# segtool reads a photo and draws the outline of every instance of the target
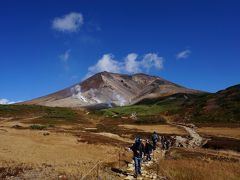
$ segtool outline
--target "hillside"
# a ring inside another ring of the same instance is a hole
[[[49,125],[50,124],[63,124],[61,123],[68,124],[83,123],[87,122],[87,120],[84,116],[84,111],[80,109],[74,109],[62,107],[50,107],[35,105],[24,105],[20,104],[22,105],[0,105],[0,121],[3,120],[15,121],[14,120],[20,121],[27,122],[27,120],[33,121],[36,123],[45,124]]]
[[[203,96],[201,96],[194,101],[193,106],[189,105],[185,106],[186,111],[184,115],[194,122],[230,122],[228,123],[240,122],[240,85],[236,85],[223,90],[216,93]]]
[[[79,83],[65,89],[46,96],[45,96],[22,103],[25,104],[34,104],[48,106],[72,107],[87,106],[99,106],[99,105],[107,107],[117,106],[121,106],[133,104],[146,98],[154,98],[167,96],[178,93],[196,94],[201,92],[195,90],[189,89],[166,80],[162,78],[156,76],[152,76],[144,74],[138,74],[130,75],[120,74],[105,72],[101,72]]]
[[[180,93],[172,95],[166,97],[152,98],[151,99],[147,98],[143,99],[134,105],[130,106],[112,108],[99,111],[101,113],[107,116],[121,117],[122,116],[130,116],[134,111],[137,115],[139,120],[137,121],[144,123],[155,123],[160,121],[164,121],[170,119],[174,121],[183,122],[208,123],[240,123],[240,85],[236,85],[215,93],[209,94],[190,94]]]

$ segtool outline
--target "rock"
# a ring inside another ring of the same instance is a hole
[[[128,176],[124,179],[127,180],[133,180],[135,178],[132,176]]]
[[[43,135],[46,136],[50,135],[50,133],[48,132],[44,132]]]
[[[23,127],[19,125],[18,125],[13,125],[12,128],[14,128],[19,129]]]
[[[127,172],[134,172],[134,167],[131,167],[127,169]]]
[[[176,142],[175,143],[177,147],[183,147],[187,148],[188,140],[187,138],[184,138],[180,136],[176,136]]]
[[[159,179],[162,180],[167,180],[167,177],[165,176],[160,176]]]
[[[67,180],[67,179],[66,175],[59,175],[58,178],[60,180]]]
[[[146,164],[147,167],[151,166],[149,165],[151,164]]]
[[[130,163],[129,162],[128,167],[134,167],[134,165]]]
[[[82,140],[81,138],[77,138],[77,142],[79,143],[83,141]]]

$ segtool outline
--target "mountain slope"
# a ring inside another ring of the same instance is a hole
[[[112,73],[106,72],[102,72],[96,74],[80,83],[72,86],[65,89],[46,96],[31,100],[23,103],[26,104],[35,104],[49,106],[73,107],[86,106],[93,106],[97,105],[104,104],[110,107],[113,105],[120,106],[126,105],[133,104],[145,98],[153,98],[166,96],[178,93],[197,94],[201,91],[192,90],[173,83],[163,79],[159,77],[142,74],[129,75]]]
[[[211,93],[193,94],[179,93],[168,96],[161,97],[155,98],[145,98],[133,105],[121,107],[116,107],[107,109],[103,109],[95,112],[109,117],[119,118],[124,117],[131,117],[132,114],[136,114],[137,119],[136,120],[137,123],[156,123],[163,122],[168,120],[187,123],[191,122],[198,123],[240,123],[240,85],[236,85],[215,93],[209,94]]]
[[[202,96],[196,99],[193,105],[186,105],[186,111],[184,115],[189,117],[188,120],[190,119],[195,122],[240,122],[240,84],[237,85],[233,86],[232,86],[224,90],[219,91],[215,93]]]

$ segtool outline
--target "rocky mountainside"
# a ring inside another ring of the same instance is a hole
[[[200,91],[189,89],[166,80],[156,76],[152,76],[144,74],[137,74],[131,75],[119,74],[106,72],[102,72],[96,74],[89,78],[79,83],[67,88],[49,95],[38,98],[28,101],[24,102],[24,104],[35,104],[47,106],[73,107],[88,106],[92,106],[103,105],[111,107],[112,106],[120,106],[133,104],[146,98],[154,98],[167,96],[178,93],[196,94],[201,93]]]

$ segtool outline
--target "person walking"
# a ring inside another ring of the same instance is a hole
[[[146,142],[144,148],[144,155],[146,156],[146,160],[149,161],[151,161],[151,155],[153,148],[153,147],[148,139],[146,139]]]
[[[135,139],[135,143],[129,148],[133,151],[133,157],[135,168],[135,172],[134,177],[137,178],[139,174],[140,176],[142,175],[141,171],[142,159],[144,151],[144,146],[142,142],[140,137],[138,137]]]
[[[161,136],[160,142],[161,142],[162,149],[165,150],[166,149],[165,144],[165,140],[166,142],[165,136]]]
[[[154,131],[152,135],[153,149],[154,150],[156,150],[156,146],[159,139],[159,138],[158,134]]]
[[[171,138],[170,138],[166,140],[166,150],[169,150],[172,144],[172,142]]]

